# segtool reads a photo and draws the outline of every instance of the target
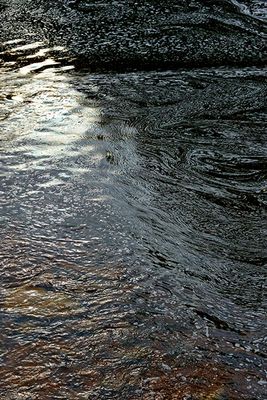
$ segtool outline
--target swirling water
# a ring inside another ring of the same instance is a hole
[[[196,399],[264,399],[266,381],[264,371],[266,313],[264,293],[266,258],[266,191],[267,151],[265,101],[266,97],[266,71],[262,68],[212,68],[155,72],[138,72],[98,74],[77,70],[54,54],[65,54],[62,47],[49,47],[44,43],[20,39],[3,44],[11,56],[0,68],[1,184],[1,314],[0,399]]]

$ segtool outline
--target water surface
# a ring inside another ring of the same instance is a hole
[[[66,48],[42,41],[18,38],[3,43],[5,56],[0,71],[1,183],[1,348],[0,393],[2,399],[141,399],[148,400],[175,399],[260,400],[265,398],[264,343],[266,305],[264,295],[266,256],[266,178],[267,154],[265,100],[266,96],[266,71],[261,67],[217,67],[170,70],[158,72],[93,73],[73,68],[72,60],[64,56]]]

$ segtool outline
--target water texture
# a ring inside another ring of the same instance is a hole
[[[90,47],[90,32],[82,28],[92,20],[100,24],[102,10],[124,10],[122,2],[36,2],[16,0],[0,3],[1,16],[0,113],[1,150],[0,306],[0,398],[4,400],[86,399],[91,400],[264,400],[266,396],[266,207],[267,203],[266,72],[263,66],[261,37],[266,22],[263,2],[204,2],[189,2],[177,2],[180,9],[174,13],[179,20],[190,17],[188,32],[197,32],[195,19],[210,15],[205,7],[223,18],[223,26],[215,24],[207,37],[225,37],[225,20],[230,27],[221,59],[216,45],[210,43],[200,50],[195,42],[195,60],[188,44],[188,59],[182,69],[167,69],[170,64],[178,66],[180,62],[170,63],[171,47],[163,56],[165,46],[143,58],[137,48],[128,59],[129,47],[124,48],[123,41],[116,55],[105,44],[103,55]],[[106,17],[112,18],[112,12],[105,12],[103,29],[114,33],[114,43],[120,43],[118,15],[115,29],[106,26]],[[143,2],[142,7],[161,10],[157,18],[163,18],[160,2]],[[252,35],[257,43],[242,53],[242,45]],[[243,21],[241,36],[232,33],[237,21]],[[131,36],[134,43],[144,43],[142,32],[140,41]],[[125,31],[133,24],[125,20]],[[130,1],[125,14],[132,10]],[[98,50],[100,41],[94,39]]]
[[[39,41],[48,41],[50,45],[56,46],[61,45],[68,49],[69,55],[76,59],[75,63],[80,66],[89,65],[92,70],[123,70],[136,68],[151,69],[182,66],[193,67],[223,65],[257,65],[266,63],[266,9],[263,2],[257,1],[242,2],[225,0],[170,0],[160,1],[156,0],[122,1],[109,0],[101,1],[67,0],[1,0],[2,8],[0,19],[3,40],[8,41],[23,37],[30,44],[33,37]],[[5,59],[12,59],[12,54],[5,53]]]

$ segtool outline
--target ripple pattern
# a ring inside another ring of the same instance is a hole
[[[266,71],[255,68],[233,69],[224,68],[115,74],[94,74],[75,70],[52,54],[46,45],[36,42],[31,45],[16,41],[8,45],[13,58],[4,62],[0,72],[1,130],[1,180],[0,301],[1,305],[0,398],[6,400],[24,399],[37,400],[65,399],[194,400],[215,399],[248,400],[265,398],[264,359],[265,355],[266,301],[264,287],[266,279],[266,175],[267,157],[265,124],[266,88]],[[42,59],[36,60],[36,50]]]

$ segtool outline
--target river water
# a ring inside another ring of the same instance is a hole
[[[266,281],[266,181],[267,177],[266,102],[266,70],[260,66],[218,66],[120,72],[90,72],[89,68],[79,67],[62,42],[52,43],[43,38],[14,31],[2,44],[3,61],[0,67],[1,188],[1,267],[0,398],[4,400],[62,399],[193,400],[264,400],[266,392],[265,360],[266,306],[263,289]],[[257,5],[255,20],[262,22],[264,18],[263,6]],[[244,4],[244,16],[253,9]]]

